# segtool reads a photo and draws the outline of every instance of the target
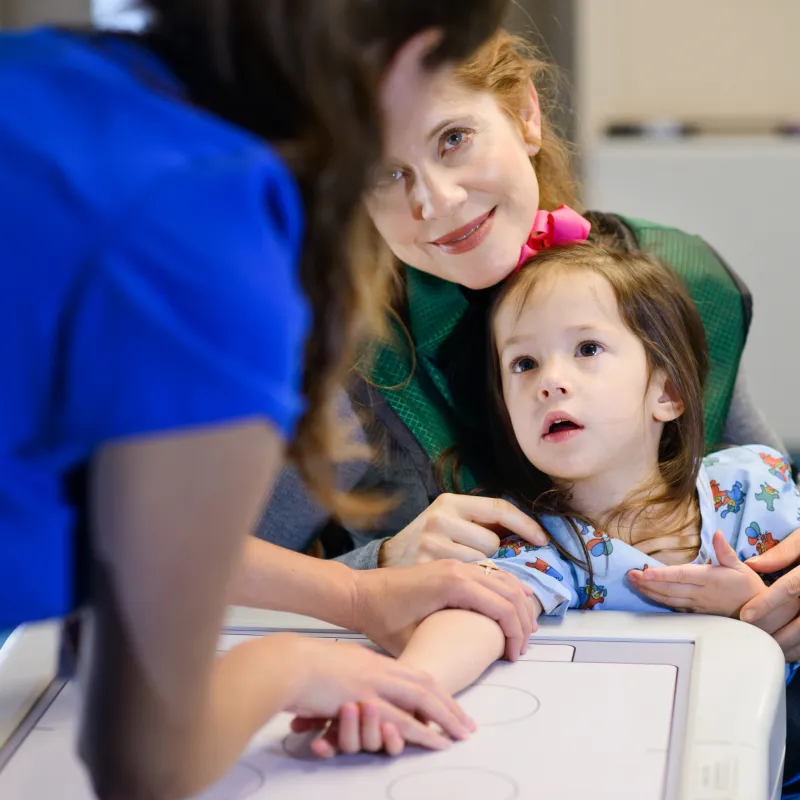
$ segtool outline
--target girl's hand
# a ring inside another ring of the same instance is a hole
[[[395,723],[382,721],[376,707],[370,704],[347,704],[341,708],[337,717],[333,720],[296,718],[291,723],[292,732],[299,733],[316,732],[317,736],[311,741],[311,750],[318,758],[329,759],[338,753],[351,754],[363,751],[372,753],[383,752],[391,756],[396,756],[402,753],[406,743]]]
[[[291,637],[289,656],[283,663],[283,669],[296,671],[297,679],[293,702],[285,709],[299,717],[311,719],[334,719],[347,705],[370,709],[365,721],[368,729],[365,742],[371,746],[375,738],[371,733],[389,722],[405,741],[432,749],[447,749],[451,739],[465,739],[474,731],[474,724],[453,699],[426,673],[403,664],[361,645],[339,642],[334,643],[308,637]],[[437,723],[443,734],[428,725],[428,721]]]
[[[512,504],[503,499],[466,495],[442,494],[421,514],[405,528],[382,545],[379,555],[379,567],[416,565],[443,559],[455,559],[465,562],[474,562],[493,555],[499,548],[500,532],[503,536],[514,533],[534,545],[546,545],[549,537],[534,520]]]
[[[742,607],[765,588],[761,577],[740,560],[720,530],[713,536],[713,544],[719,565],[701,565],[693,564],[659,567],[651,567],[646,570],[630,570],[627,578],[635,589],[655,601],[677,610],[733,617],[737,617]]]

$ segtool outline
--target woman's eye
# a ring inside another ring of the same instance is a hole
[[[582,357],[590,357],[595,356],[603,352],[603,346],[596,342],[585,342],[578,346],[578,355]]]
[[[511,367],[512,373],[521,373],[535,369],[537,365],[534,359],[530,357],[525,356],[516,359],[512,362]]]
[[[405,173],[403,169],[399,168],[386,169],[380,170],[376,172],[373,181],[374,188],[387,188],[395,185],[404,179]]]
[[[466,142],[469,137],[469,131],[462,129],[454,129],[445,133],[442,138],[442,148],[445,153],[456,149]]]

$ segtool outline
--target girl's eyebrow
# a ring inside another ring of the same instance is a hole
[[[511,336],[505,340],[502,346],[502,351],[520,343],[534,338],[535,334],[529,333],[524,333]],[[566,329],[566,333],[602,333],[603,329],[596,325],[582,324],[580,325],[571,326]]]

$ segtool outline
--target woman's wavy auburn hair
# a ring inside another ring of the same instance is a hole
[[[539,281],[555,272],[592,272],[606,280],[613,290],[624,325],[641,341],[645,351],[649,378],[657,371],[663,371],[673,394],[683,404],[683,414],[664,425],[658,455],[661,485],[637,488],[603,520],[583,519],[601,531],[624,515],[626,522],[649,507],[659,507],[659,519],[674,520],[675,530],[664,529],[664,535],[685,529],[686,518],[677,513],[694,497],[696,481],[704,453],[703,387],[707,375],[709,358],[705,332],[700,315],[683,282],[666,266],[644,253],[628,253],[597,244],[582,243],[541,252],[502,285],[489,308],[488,399],[492,470],[497,490],[512,497],[530,510],[575,519],[569,508],[569,486],[558,487],[527,460],[515,438],[503,397],[501,375],[493,322],[499,310],[511,304],[520,311]],[[694,521],[699,520],[699,509],[694,505]]]
[[[336,491],[334,463],[352,454],[332,404],[353,363],[355,345],[362,336],[382,328],[384,303],[396,266],[365,217],[361,201],[374,165],[379,161],[381,138],[379,87],[385,71],[402,46],[417,34],[435,27],[443,36],[428,59],[430,66],[467,58],[498,28],[509,0],[462,0],[455,14],[451,0],[145,0],[140,4],[153,15],[148,34],[182,80],[193,102],[273,143],[294,172],[302,192],[306,211],[305,240],[299,279],[313,311],[313,324],[305,351],[304,392],[308,405],[288,452],[317,498],[335,513],[353,519],[376,512],[379,504]]]
[[[554,107],[559,79],[558,69],[541,55],[537,49],[523,38],[501,28],[480,48],[472,58],[457,69],[456,76],[464,85],[477,92],[491,92],[504,110],[513,120],[518,121],[529,95],[531,82],[537,91],[541,113],[542,139],[540,151],[531,159],[540,185],[540,207],[551,211],[563,203],[577,209],[576,186],[572,169],[570,149],[551,121],[551,112]]]

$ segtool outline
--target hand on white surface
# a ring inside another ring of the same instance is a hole
[[[406,742],[395,723],[381,721],[377,708],[368,704],[347,704],[341,708],[337,718],[331,720],[304,718],[295,718],[290,726],[295,733],[317,732],[317,737],[311,742],[311,750],[319,758],[326,759],[331,758],[338,753],[351,754],[363,751],[372,753],[383,752],[393,757],[403,752]]]
[[[392,654],[399,655],[420,622],[432,614],[448,607],[474,611],[496,621],[506,637],[505,658],[514,662],[526,649],[535,625],[531,588],[523,584],[514,576],[502,570],[487,571],[475,565],[452,560],[444,560],[408,567],[359,571],[354,574],[356,593],[352,627]]]
[[[292,637],[292,659],[285,662],[284,668],[298,671],[299,678],[294,701],[285,709],[299,717],[314,719],[335,719],[345,707],[355,705],[369,710],[367,734],[387,723],[393,725],[404,741],[432,749],[444,749],[450,746],[450,739],[465,739],[474,731],[474,724],[447,692],[440,688],[430,676],[358,644],[328,641],[306,637]],[[443,734],[428,725],[428,721],[438,724]]]
[[[405,528],[382,545],[379,555],[379,567],[408,566],[444,559],[454,559],[466,562],[474,562],[493,555],[498,549],[501,537],[514,533],[534,545],[545,545],[549,538],[535,520],[504,499],[466,495],[442,494],[421,514]]]
[[[738,616],[740,609],[751,599],[764,589],[763,579],[740,560],[721,532],[717,531],[713,538],[713,544],[719,565],[688,564],[660,567],[650,567],[645,570],[631,570],[627,577],[634,588],[651,599],[677,610],[725,616]]]

